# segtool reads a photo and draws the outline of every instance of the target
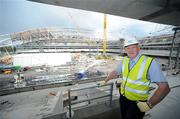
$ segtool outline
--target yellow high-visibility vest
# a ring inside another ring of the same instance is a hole
[[[147,79],[147,76],[148,70],[152,61],[152,59],[153,58],[142,55],[138,60],[136,64],[129,70],[129,65],[130,59],[126,57],[123,59],[122,64],[122,77],[120,90],[121,94],[125,96],[126,98],[130,100],[135,101],[142,100],[140,101],[147,100],[149,95],[150,80]]]

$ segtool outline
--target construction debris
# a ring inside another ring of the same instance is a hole
[[[12,56],[3,56],[5,57],[0,57],[0,64],[6,64],[7,65],[12,64]]]

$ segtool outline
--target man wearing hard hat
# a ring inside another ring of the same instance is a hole
[[[101,82],[101,84],[105,83],[114,78],[114,77],[119,74],[123,74],[122,75],[121,85],[119,89],[120,91],[120,106],[121,114],[123,119],[142,119],[145,114],[145,112],[149,111],[151,109],[163,99],[170,91],[170,89],[166,79],[161,70],[158,63],[157,63],[155,59],[152,58],[144,55],[140,52],[139,42],[134,37],[130,37],[125,39],[124,45],[124,49],[128,57],[124,57],[122,61],[121,61],[116,69],[109,74],[105,80]],[[149,97],[150,85],[151,81],[152,82],[156,83],[158,87],[157,89],[151,97]]]

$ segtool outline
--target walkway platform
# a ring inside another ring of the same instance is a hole
[[[59,87],[46,89],[32,91],[17,93],[9,95],[5,95],[0,97],[0,119],[22,119],[26,118],[31,119],[38,119],[42,118],[47,119],[67,119],[68,111],[68,106],[63,106],[62,100],[65,98],[62,92],[66,91],[69,89],[84,88],[88,86],[95,86],[98,82],[88,82],[90,83],[78,84],[70,86]],[[115,86],[113,90],[112,104],[110,105],[108,98],[99,99],[98,101],[86,102],[79,105],[79,108],[74,109],[72,114],[74,119],[107,119],[111,118],[116,119],[120,119],[121,115],[119,111],[119,97],[118,90]],[[167,76],[167,79],[171,88],[171,91],[165,99],[151,110],[146,113],[144,119],[179,119],[180,115],[179,111],[180,109],[180,75],[180,74]],[[92,95],[98,96],[102,94],[106,94],[107,91],[96,94],[94,92],[101,91],[101,89],[96,88],[92,90],[87,90],[87,93],[90,93]],[[155,84],[152,84],[152,87],[156,87]],[[82,99],[82,97],[77,99]],[[153,93],[154,89],[151,93]]]

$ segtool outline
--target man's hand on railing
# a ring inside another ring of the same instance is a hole
[[[104,80],[102,81],[97,82],[97,85],[100,86],[104,85],[108,82],[105,82]]]

